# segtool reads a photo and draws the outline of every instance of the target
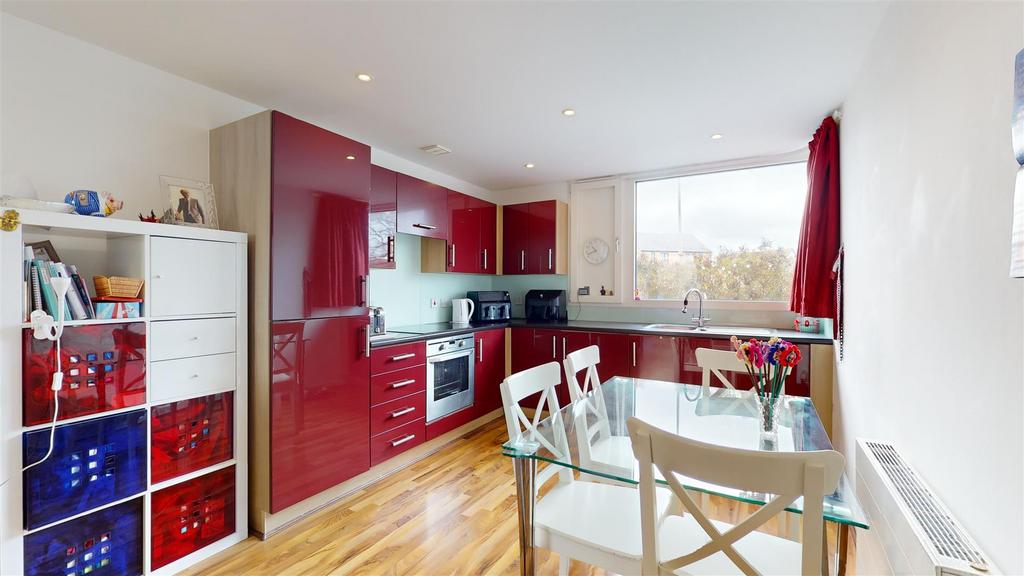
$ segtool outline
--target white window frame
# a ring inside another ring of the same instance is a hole
[[[621,258],[618,268],[621,272],[617,282],[620,293],[625,295],[621,305],[647,308],[673,308],[682,306],[682,300],[634,300],[636,252],[635,200],[636,182],[737,170],[773,166],[807,161],[809,153],[806,148],[790,153],[768,156],[763,156],[624,175],[619,178],[619,185],[622,195],[620,226],[622,230],[621,240],[622,246],[617,256]],[[728,300],[709,300],[703,304],[707,310],[789,311],[789,301],[766,301],[760,302]]]

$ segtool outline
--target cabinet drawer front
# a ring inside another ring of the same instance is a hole
[[[420,419],[395,429],[371,438],[371,465],[376,465],[423,443],[425,438],[425,420]]]
[[[371,374],[376,375],[418,365],[425,363],[426,349],[425,342],[414,342],[412,343],[373,349],[371,353]]]
[[[161,402],[180,398],[205,395],[235,389],[236,385],[235,379],[236,357],[234,353],[151,362],[151,402]]]
[[[151,276],[148,285],[148,298],[149,314],[154,317],[185,315],[227,313],[236,312],[237,271],[236,262],[236,244],[221,242],[159,237],[152,237],[151,242]]]
[[[371,404],[376,405],[419,392],[425,391],[426,385],[426,375],[425,364],[383,374],[376,375],[371,378]]]
[[[425,392],[416,394],[381,404],[371,408],[371,436],[375,436],[425,417],[426,399]]]
[[[188,320],[152,322],[150,336],[152,361],[157,361],[205,355],[221,354],[235,351],[236,337],[236,318],[215,318]]]

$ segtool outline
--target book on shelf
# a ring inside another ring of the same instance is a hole
[[[84,283],[75,266],[62,263],[38,259],[32,259],[28,266],[28,280],[26,284],[25,309],[30,311],[41,309],[56,318],[60,303],[51,282],[52,278],[64,277],[69,279],[70,283],[64,303],[64,320],[83,320],[96,318],[93,302]]]

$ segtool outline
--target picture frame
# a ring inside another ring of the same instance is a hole
[[[52,244],[48,239],[43,241],[35,242],[26,244],[27,247],[31,248],[33,254],[33,258],[35,259],[53,262],[62,262],[58,254]]]
[[[160,189],[165,196],[171,214],[173,218],[173,224],[215,229],[219,228],[215,192],[212,184],[178,177],[163,175],[159,177],[160,183]]]

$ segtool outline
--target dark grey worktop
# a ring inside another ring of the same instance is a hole
[[[832,345],[832,340],[829,335],[798,332],[794,330],[723,326],[710,326],[708,331],[678,331],[650,329],[646,323],[635,323],[600,321],[580,321],[546,322],[528,321],[524,319],[512,319],[511,321],[490,323],[476,323],[468,325],[454,325],[450,323],[438,323],[396,327],[388,331],[387,336],[371,338],[371,348],[380,347],[451,336],[498,328],[513,327],[544,329],[609,332],[723,339],[728,339],[733,335],[744,338],[755,337],[762,339],[775,336],[800,344],[819,344]]]

